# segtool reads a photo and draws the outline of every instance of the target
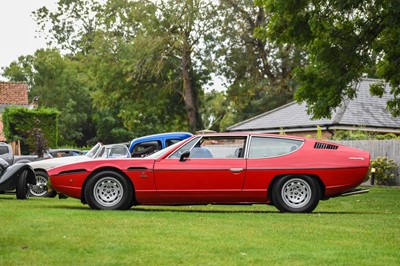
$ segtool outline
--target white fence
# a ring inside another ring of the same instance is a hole
[[[334,141],[337,143],[348,146],[364,150],[370,152],[371,160],[375,159],[380,156],[383,157],[383,156],[392,159],[396,162],[398,166],[397,175],[395,179],[396,185],[400,185],[400,140],[350,140],[348,141]]]

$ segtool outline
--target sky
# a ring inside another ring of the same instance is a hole
[[[53,9],[56,7],[57,0],[0,0],[0,73],[2,67],[9,66],[11,62],[17,60],[19,56],[33,54],[36,50],[47,47],[43,38],[36,38],[38,27],[32,17],[31,13],[43,6]],[[6,81],[6,78],[0,76],[0,81]]]

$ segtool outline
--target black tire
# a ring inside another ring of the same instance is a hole
[[[84,188],[84,195],[87,203],[92,209],[109,210],[125,210],[130,208],[133,196],[133,188],[129,180],[120,174],[114,171],[106,170],[97,173],[89,179]]]
[[[34,185],[30,186],[30,195],[36,197],[55,197],[57,194],[57,192],[49,186],[49,177],[46,171],[37,170],[39,171],[35,171],[36,185]]]
[[[27,176],[28,170],[24,170],[19,177],[16,188],[16,195],[17,199],[19,199],[24,200],[29,198],[29,188],[27,182]]]
[[[278,179],[273,188],[272,193],[273,202],[276,208],[282,212],[303,213],[308,213],[313,211],[317,206],[319,202],[321,195],[321,190],[317,181],[313,178],[309,176],[305,175],[288,175]]]

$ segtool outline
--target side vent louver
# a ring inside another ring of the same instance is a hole
[[[330,149],[335,150],[339,148],[337,147],[339,146],[325,143],[316,142],[314,146],[315,149]]]

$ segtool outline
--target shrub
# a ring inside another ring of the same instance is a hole
[[[371,161],[371,168],[376,168],[375,177],[376,184],[381,185],[394,185],[398,166],[395,161],[386,157],[377,157],[376,159],[372,160]]]
[[[333,140],[375,140],[373,139],[379,140],[383,140],[400,139],[398,135],[391,133],[382,134],[378,134],[373,132],[364,131],[360,129],[357,129],[353,130],[339,130],[335,131],[335,133],[332,137]]]
[[[6,107],[2,116],[4,135],[8,141],[13,141],[20,140],[21,144],[22,154],[28,154],[33,152],[37,153],[48,146],[57,147],[58,139],[58,119],[59,113],[57,110],[49,108],[31,109],[20,107]]]

